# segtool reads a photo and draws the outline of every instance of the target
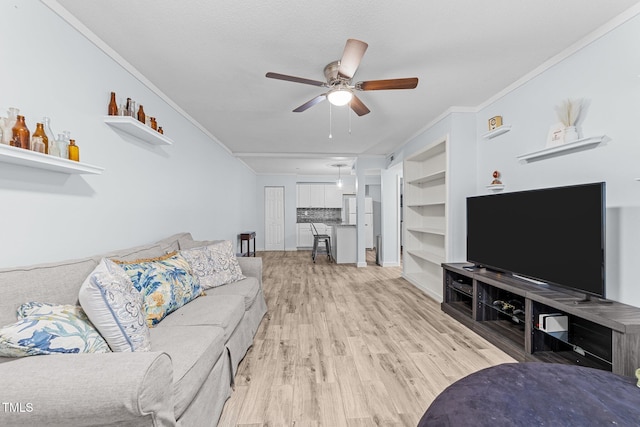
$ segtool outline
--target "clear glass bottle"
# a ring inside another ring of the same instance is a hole
[[[19,112],[18,108],[12,107],[8,109],[8,117],[4,119],[2,143],[9,145],[12,145],[12,140],[13,138],[12,133],[12,129],[16,122]]]
[[[42,136],[38,136],[34,135],[31,139],[31,150],[37,152],[41,153],[46,154],[46,149],[44,141]]]
[[[68,159],[68,153],[66,144],[64,134],[58,134],[58,136],[56,140],[56,145],[59,151],[59,157],[63,158]]]
[[[45,154],[49,154],[49,145],[48,138],[45,132],[43,123],[36,123],[36,129],[32,136],[32,145],[31,149],[34,151],[44,152]],[[39,146],[37,151],[34,143],[33,145],[33,138],[40,138],[41,143],[44,145],[44,151],[40,150]]]
[[[75,146],[75,141],[74,139],[70,139],[68,148],[69,156],[69,160],[71,160],[79,162],[79,157],[80,159],[79,152],[79,148],[76,144]]]
[[[60,149],[61,149],[61,153],[63,158],[68,159],[69,157],[69,153],[68,148],[70,141],[70,131],[65,130],[64,132],[63,130],[63,144]]]
[[[17,115],[17,119],[15,124],[12,129],[12,141],[11,145],[22,148],[26,149],[30,149],[30,132],[26,125],[24,116],[20,115]]]
[[[48,140],[48,154],[60,157],[59,149],[56,150],[57,143],[54,132],[52,130],[50,124],[50,117],[43,117],[44,128],[45,134]]]

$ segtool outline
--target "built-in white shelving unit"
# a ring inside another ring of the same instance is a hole
[[[438,288],[442,286],[441,263],[446,262],[446,246],[447,224],[446,218],[447,182],[447,140],[444,139],[405,159],[404,164],[404,222],[405,228],[403,268],[404,277],[418,287],[434,296],[439,295]]]
[[[602,142],[603,142],[606,136],[599,136],[579,139],[575,141],[537,151],[519,156],[516,158],[521,162],[526,163],[545,159],[588,149],[594,148]]]
[[[3,144],[0,144],[0,162],[40,169],[61,173],[72,174],[101,174],[104,170],[103,168],[87,164],[24,149]]]
[[[169,138],[153,129],[143,124],[135,118],[128,116],[105,116],[104,120],[107,125],[126,133],[144,142],[154,145],[172,145],[173,141]]]
[[[510,131],[512,126],[510,125],[503,125],[486,133],[483,136],[484,139],[491,139],[508,132]]]

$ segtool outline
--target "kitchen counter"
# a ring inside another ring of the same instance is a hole
[[[356,263],[357,259],[357,243],[356,226],[348,224],[340,224],[333,227],[331,236],[332,246],[332,251],[337,264],[352,263]]]

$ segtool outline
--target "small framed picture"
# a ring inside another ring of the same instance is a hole
[[[502,126],[502,116],[497,116],[490,118],[488,121],[488,127],[490,131]]]
[[[561,123],[557,123],[551,127],[548,134],[546,146],[547,148],[554,147],[564,144],[564,140],[565,126]]]

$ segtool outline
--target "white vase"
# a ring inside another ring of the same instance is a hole
[[[575,126],[567,126],[565,129],[564,138],[564,142],[567,143],[575,141],[579,139],[579,136],[577,130]]]

